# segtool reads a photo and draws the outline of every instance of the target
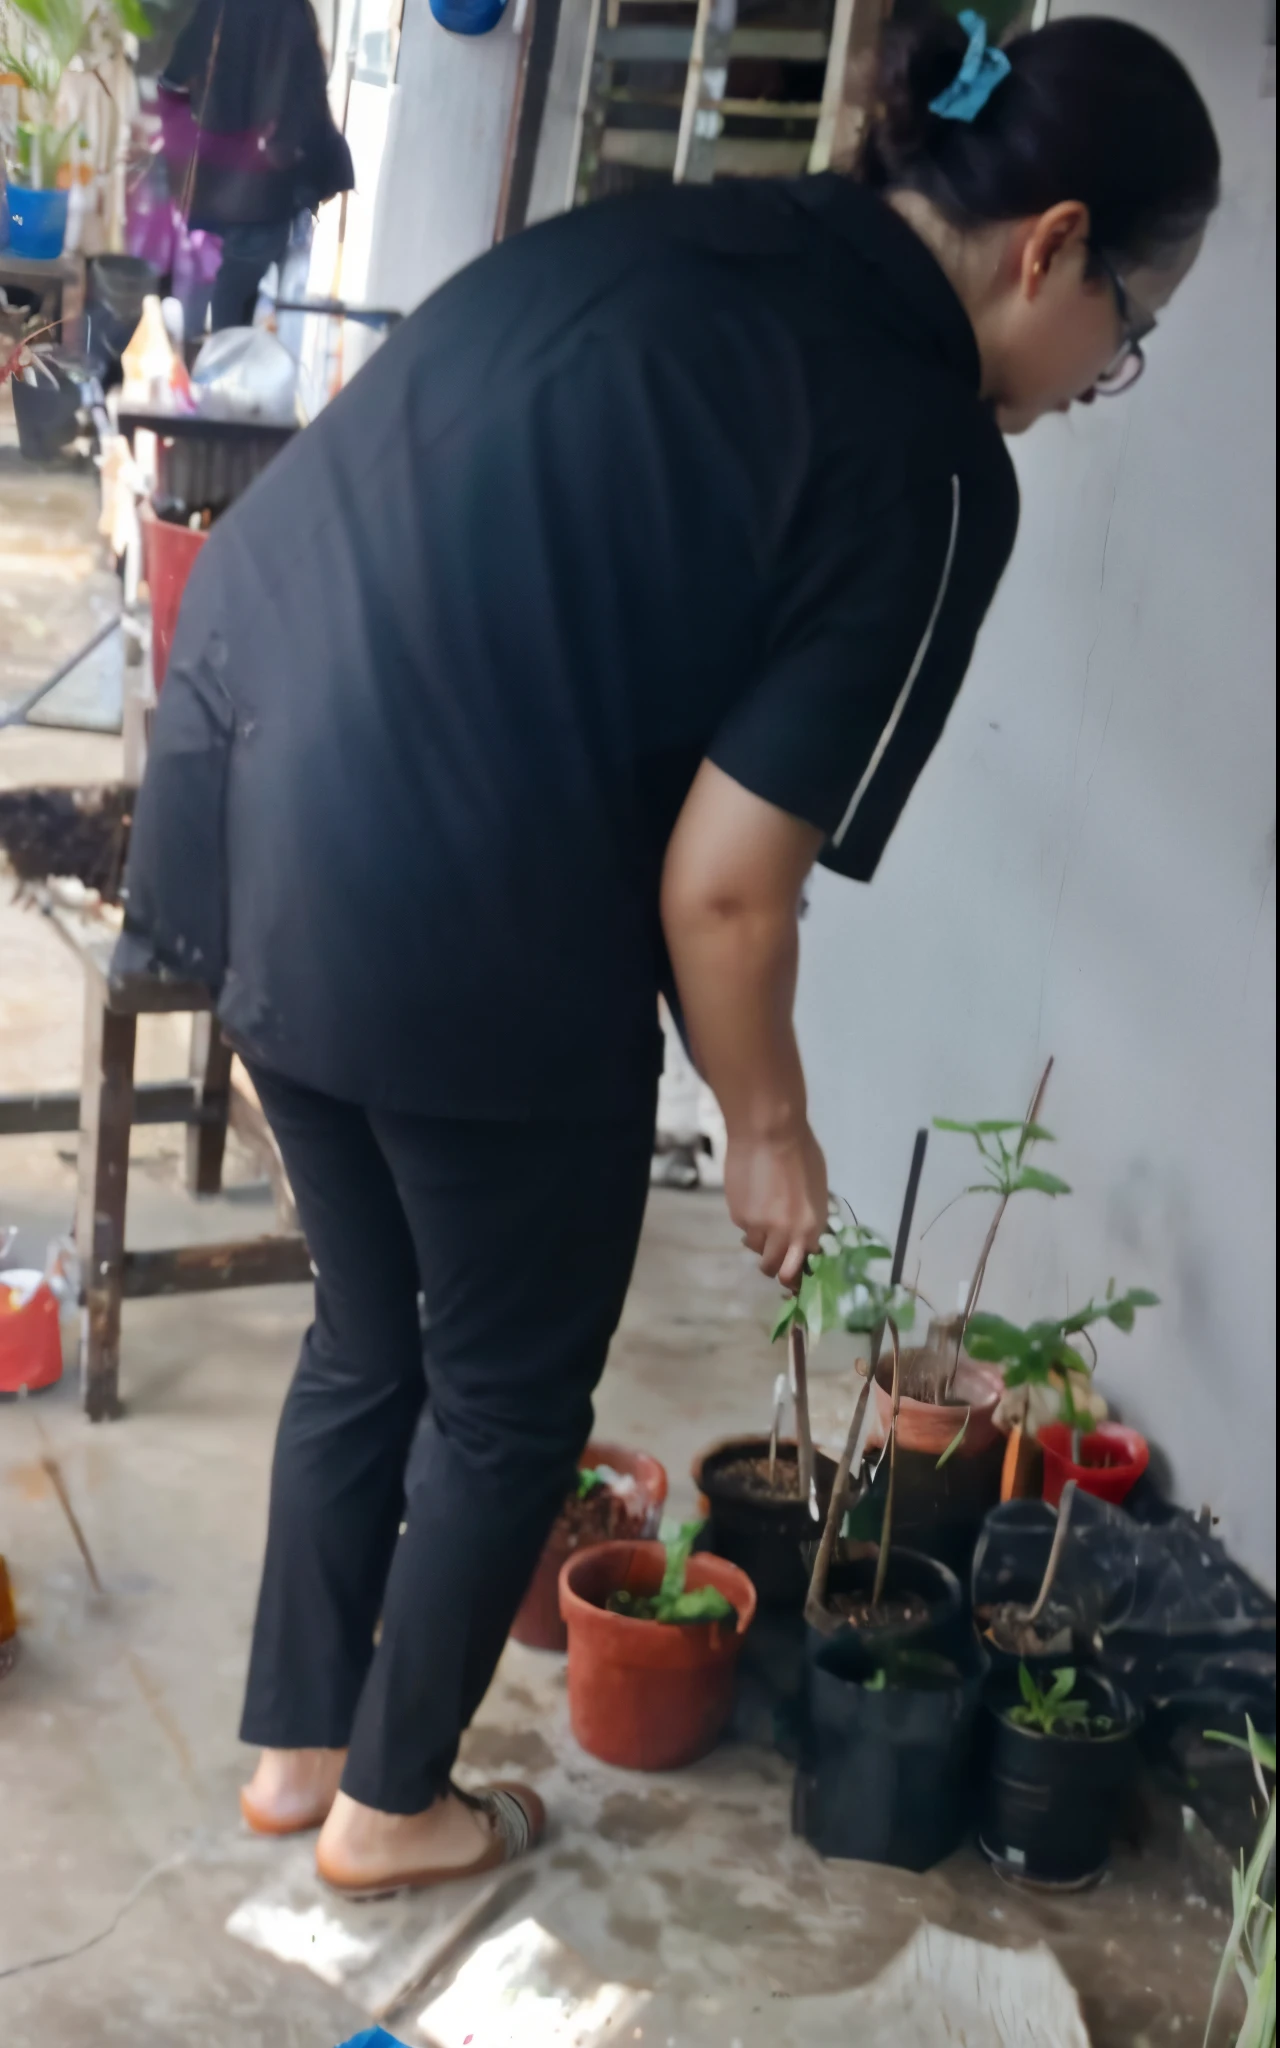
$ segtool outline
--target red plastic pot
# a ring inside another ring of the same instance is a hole
[[[583,1546],[579,1540],[558,1521],[543,1551],[509,1634],[525,1647],[563,1652],[567,1645],[567,1633],[560,1606],[559,1577],[566,1558]],[[579,1469],[605,1465],[636,1480],[636,1487],[621,1509],[621,1538],[647,1538],[656,1534],[668,1488],[667,1473],[658,1460],[643,1452],[637,1452],[594,1440],[587,1445],[579,1461]]]
[[[1071,1460],[1071,1428],[1062,1422],[1043,1425],[1036,1438],[1044,1456],[1043,1499],[1051,1506],[1057,1506],[1067,1479],[1075,1479],[1079,1490],[1116,1506],[1123,1502],[1149,1463],[1149,1445],[1139,1433],[1116,1423],[1103,1423],[1080,1438],[1080,1463]]]
[[[33,1270],[11,1269],[0,1273],[0,1393],[32,1392],[54,1384],[63,1375],[59,1303],[41,1274]],[[21,1306],[7,1307],[14,1295],[25,1296]]]
[[[145,570],[151,600],[152,618],[152,674],[157,692],[163,684],[185,588],[196,558],[208,537],[207,531],[195,530],[156,517],[149,505],[142,506],[140,514]]]
[[[642,1595],[658,1592],[665,1564],[664,1546],[657,1542],[613,1542],[579,1552],[564,1563],[559,1580],[561,1610],[569,1632],[568,1691],[571,1726],[579,1745],[599,1760],[626,1768],[656,1772],[690,1764],[715,1747],[732,1711],[736,1666],[743,1637],[754,1616],[757,1596],[749,1578],[735,1566],[709,1553],[694,1554],[687,1565],[687,1587],[715,1586],[736,1608],[736,1621],[676,1624],[647,1621],[609,1612],[604,1604],[611,1593],[624,1589]]]

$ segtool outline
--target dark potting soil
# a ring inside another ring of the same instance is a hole
[[[780,1450],[770,1479],[770,1460],[767,1452],[739,1457],[717,1466],[710,1477],[717,1492],[731,1499],[757,1503],[793,1503],[800,1499],[798,1462],[793,1450]]]
[[[570,1551],[633,1534],[629,1512],[630,1503],[603,1482],[584,1498],[571,1494],[563,1507],[552,1532],[551,1542]]]
[[[925,1601],[913,1596],[886,1597],[874,1606],[870,1594],[852,1593],[836,1593],[828,1601],[829,1611],[859,1628],[873,1630],[927,1621],[930,1610]]]

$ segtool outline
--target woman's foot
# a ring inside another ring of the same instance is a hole
[[[347,1893],[368,1894],[422,1887],[495,1869],[538,1845],[545,1823],[545,1809],[537,1794],[523,1785],[502,1784],[478,1795],[474,1806],[451,1789],[425,1811],[411,1816],[388,1813],[363,1805],[339,1791],[316,1844],[317,1873],[333,1888]]]
[[[240,1804],[244,1819],[255,1832],[272,1835],[290,1834],[322,1825],[333,1806],[346,1756],[346,1750],[330,1749],[263,1750],[251,1782],[240,1790]]]

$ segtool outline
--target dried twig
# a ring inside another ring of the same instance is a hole
[[[41,1465],[51,1482],[83,1560],[93,1588],[100,1595],[106,1594],[83,1529],[72,1505],[60,1466],[56,1458],[46,1453],[41,1459]]]
[[[1077,1486],[1075,1480],[1068,1480],[1064,1485],[1060,1499],[1057,1523],[1046,1568],[1036,1600],[1027,1616],[1028,1623],[1036,1623],[1046,1606],[1061,1560]]]

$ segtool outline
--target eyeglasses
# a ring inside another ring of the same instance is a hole
[[[1121,347],[1111,363],[1095,381],[1093,388],[1098,396],[1118,395],[1131,388],[1142,374],[1146,363],[1142,343],[1155,330],[1156,317],[1134,303],[1114,266],[1100,249],[1093,247],[1092,256],[1107,279],[1111,289],[1124,338]]]

